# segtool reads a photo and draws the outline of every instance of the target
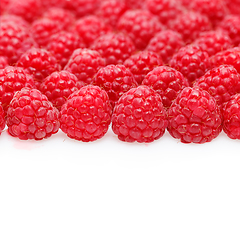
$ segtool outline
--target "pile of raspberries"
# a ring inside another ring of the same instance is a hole
[[[85,142],[94,141],[103,137],[107,132],[110,126],[121,141],[131,142],[148,143],[161,138],[167,129],[170,135],[184,143],[201,143],[210,142],[219,135],[222,130],[232,139],[240,139],[240,0],[106,0],[1,0],[0,11],[0,133],[6,128],[9,134],[22,140],[32,139],[41,140],[49,137],[61,130],[70,138]]]

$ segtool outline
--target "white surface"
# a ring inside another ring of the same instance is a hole
[[[6,130],[0,137],[0,240],[53,240],[57,239],[76,240],[177,240],[181,239],[188,240],[219,240],[223,239],[232,240],[240,240],[240,141],[231,140],[223,133],[214,141],[202,145],[184,144],[174,139],[166,132],[162,138],[150,144],[135,144],[120,142],[110,129],[105,137],[93,143],[84,143],[69,139],[64,133],[60,132],[47,140],[39,141],[22,141],[8,135]]]

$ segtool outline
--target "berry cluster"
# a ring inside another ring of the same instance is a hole
[[[61,130],[70,138],[85,142],[94,141],[103,137],[111,126],[113,131],[121,141],[132,142],[152,142],[162,137],[166,129],[174,138],[184,143],[203,143],[212,141],[223,130],[231,139],[240,139],[240,10],[240,1],[218,0],[194,0],[190,1],[164,0],[143,0],[140,4],[136,1],[130,0],[3,0],[0,9],[0,133],[7,127],[9,134],[23,140],[32,139],[39,140],[47,138]]]

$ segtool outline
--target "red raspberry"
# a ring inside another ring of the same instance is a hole
[[[32,22],[36,19],[40,17],[42,15],[43,9],[42,5],[41,0],[11,0],[11,1],[8,8],[8,13],[11,14],[16,15],[21,17],[27,21],[31,23]]]
[[[233,66],[223,65],[220,66],[212,69],[205,73],[205,75],[200,78],[195,84],[194,86],[196,86],[204,90],[205,90],[216,99],[217,104],[221,107],[223,103],[229,101],[231,96],[237,94],[235,93],[240,93],[240,75],[237,71]]]
[[[94,77],[93,80],[93,85],[97,85],[106,91],[109,97],[111,105],[114,107],[114,106],[116,102],[123,94],[129,90],[134,87],[137,87],[138,85],[133,75],[130,70],[129,70],[123,65],[109,65],[105,67],[100,69]]]
[[[27,50],[33,46],[35,45],[35,43],[31,35],[30,35],[28,30],[20,24],[17,24],[13,21],[5,21],[7,22],[2,22],[0,25],[0,54],[8,59],[8,63],[12,65],[16,63],[21,55]]]
[[[186,44],[193,42],[200,34],[202,32],[211,30],[211,24],[209,20],[206,16],[196,12],[185,12],[187,13],[180,14],[175,20],[170,23],[170,28],[180,33],[181,34],[183,39]]]
[[[235,94],[237,95],[233,95],[229,101],[224,105],[223,114],[223,129],[229,138],[234,139],[240,139],[240,94]]]
[[[5,68],[4,69],[0,69],[0,101],[2,104],[3,109],[6,111],[9,105],[9,104],[13,97],[16,92],[20,90],[24,87],[34,88],[34,81],[33,77],[26,72],[23,68],[9,66]]]
[[[163,104],[165,108],[169,108],[174,100],[175,100],[177,96],[184,88],[189,86],[187,79],[179,72],[176,70],[172,68],[165,66],[160,66],[155,68],[150,72],[148,73],[142,83],[144,85],[151,87],[161,96]]]
[[[110,32],[111,28],[102,21],[104,20],[102,20],[96,16],[91,15],[89,16],[83,17],[76,21],[74,29],[74,33],[76,34],[77,33],[83,40],[87,47],[89,47],[94,41],[96,39],[101,36],[106,34],[106,33]]]
[[[197,45],[202,49],[200,50],[205,51],[211,56],[217,53],[218,52],[225,50],[231,47],[232,47],[232,42],[228,35],[227,36],[226,32],[219,30],[215,30],[213,31],[207,31],[202,33],[199,38],[196,39],[193,44]]]
[[[135,50],[135,47],[133,43],[129,37],[121,33],[108,33],[107,35],[101,36],[91,45],[91,49],[98,51],[103,57],[105,60],[107,65],[112,64],[122,64],[126,59],[132,55]]]
[[[172,58],[169,63],[169,65],[179,71],[188,79],[190,86],[192,86],[193,82],[197,80],[199,77],[203,76],[208,69],[209,67],[209,58],[207,52],[202,51],[198,46],[194,45],[185,45],[187,46],[181,48]]]
[[[112,117],[112,126],[113,132],[117,135],[120,140],[128,142],[132,142],[136,141],[140,143],[147,142],[152,142],[160,138],[164,133],[167,126],[166,113],[162,103],[161,98],[155,91],[147,86],[142,85],[136,88],[133,88],[121,96],[114,109]]]
[[[168,63],[172,57],[180,48],[184,46],[184,41],[183,43],[182,37],[179,33],[171,30],[163,30],[155,35],[150,41],[147,47],[146,46],[146,50],[151,51],[158,53],[161,57],[164,63]]]
[[[46,48],[49,52],[51,52],[54,57],[55,55],[55,57],[62,68],[64,68],[73,52],[76,49],[85,47],[85,45],[82,40],[79,36],[72,32],[61,31],[61,32],[54,34],[50,39],[49,43]]]
[[[46,50],[37,48],[31,48],[22,55],[17,64],[17,66],[22,67],[28,70],[30,74],[32,74],[34,77],[35,84],[37,89],[43,80],[43,79],[50,75],[52,73],[60,70],[60,66],[57,62],[56,58],[50,53]]]
[[[52,103],[48,101],[47,97],[36,89],[24,88],[20,91],[16,92],[11,102],[7,112],[7,121],[8,131],[12,136],[17,137],[22,140],[32,139],[39,140],[50,137],[53,134],[57,133],[60,125],[58,117],[59,115],[59,111],[53,107]]]
[[[195,88],[186,87],[182,91],[177,97],[171,106],[168,111],[168,122],[169,120],[168,130],[171,136],[175,138],[179,139],[184,143],[199,143],[199,144],[211,141],[218,136],[222,129],[222,121],[221,117],[220,110],[214,98],[206,91]]]
[[[183,8],[180,2],[176,0],[147,0],[146,3],[147,7],[150,12],[158,17],[159,21],[165,25],[168,25],[169,22],[173,20],[180,14],[183,12]]]
[[[148,51],[141,51],[131,56],[127,59],[125,60],[124,65],[131,71],[134,76],[136,80],[139,85],[143,83],[142,82],[145,76],[156,67],[162,65],[163,65],[163,63],[161,57],[156,53]]]
[[[98,16],[105,21],[104,22],[108,25],[111,25],[112,28],[115,28],[119,19],[124,12],[128,9],[126,4],[125,1],[113,0],[106,0],[102,2],[101,1],[99,8],[98,6],[97,16]]]
[[[54,7],[49,9],[44,13],[43,18],[47,18],[52,20],[62,26],[59,28],[66,30],[70,30],[72,27],[75,21],[75,16],[69,11],[65,9],[57,7]]]
[[[73,92],[78,90],[77,83],[78,79],[75,75],[63,70],[63,71],[53,73],[46,78],[40,86],[40,90],[43,94],[47,96],[49,101],[52,102],[53,106],[57,108],[60,112],[62,106],[66,101],[67,99]]]
[[[105,66],[105,62],[104,60],[98,52],[93,50],[87,49],[76,49],[71,56],[67,64],[64,69],[72,73],[77,76],[78,80],[79,81],[85,83],[83,84],[88,84],[92,83],[92,79],[97,72],[101,67]]]
[[[219,52],[216,54],[210,57],[209,60],[211,68],[217,67],[221,65],[232,65],[240,74],[240,47],[233,47],[235,48],[230,48],[224,51]]]
[[[2,69],[8,66],[8,63],[6,58],[2,56],[0,56],[0,69]]]
[[[119,20],[117,27],[118,29],[129,36],[132,40],[136,47],[137,48],[141,50],[145,49],[152,37],[158,32],[164,29],[164,27],[158,20],[156,16],[145,10],[128,10],[123,14]]]
[[[227,15],[219,25],[219,28],[225,30],[228,34],[232,41],[234,46],[238,46],[240,43],[240,16],[234,15]]]
[[[61,129],[65,133],[71,138],[85,142],[94,141],[103,137],[106,133],[110,124],[111,120],[111,108],[108,96],[106,92],[97,86],[88,85],[83,87],[79,90],[70,95],[66,102],[62,107],[60,114]]]

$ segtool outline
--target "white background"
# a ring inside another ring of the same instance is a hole
[[[0,240],[56,240],[97,240],[101,239],[108,240],[209,240],[240,240],[240,141],[230,139],[223,133],[210,143],[206,143],[202,145],[190,144],[184,144],[173,138],[166,132],[162,138],[150,144],[124,143],[118,140],[109,128],[108,133],[100,140],[90,143],[79,142],[68,138],[64,133],[60,132],[48,139],[40,141],[24,141],[10,137],[5,130],[0,137]]]

